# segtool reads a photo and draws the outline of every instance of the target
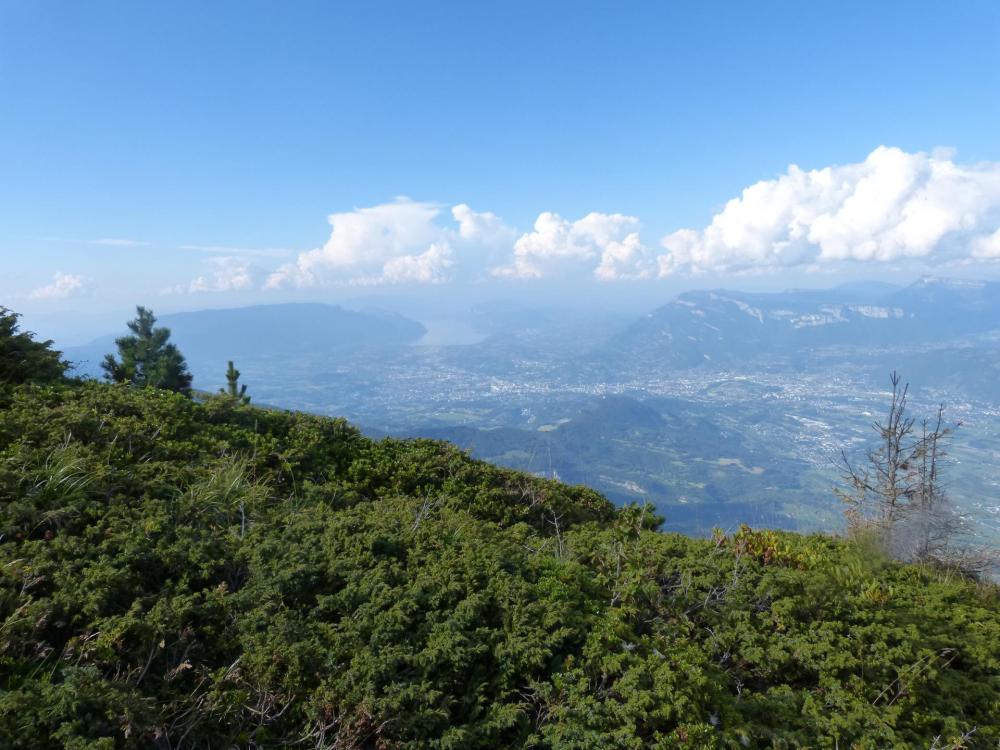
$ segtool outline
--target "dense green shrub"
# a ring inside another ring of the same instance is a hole
[[[21,331],[18,314],[0,305],[0,392],[12,384],[19,384],[27,382],[61,382],[69,365],[61,359],[61,353],[52,349],[52,340],[37,340],[32,332]]]
[[[361,748],[738,748],[743,747],[892,748],[965,746],[995,748],[1000,740],[1000,607],[994,588],[886,560],[853,542],[747,529],[703,541],[655,531],[657,520],[640,507],[616,509],[596,493],[477,462],[452,446],[431,441],[369,441],[343,421],[255,408],[226,397],[199,403],[167,391],[90,383],[72,386],[23,385],[0,394],[0,748],[356,747]]]

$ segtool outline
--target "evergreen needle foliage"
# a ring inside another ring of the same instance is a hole
[[[52,341],[37,341],[32,333],[21,331],[18,320],[20,315],[0,305],[0,387],[4,384],[18,384],[30,381],[37,382],[49,382],[60,381],[68,367],[67,363],[62,360],[59,352],[51,350]]]
[[[168,328],[155,326],[156,319],[152,311],[138,305],[136,318],[126,324],[133,334],[116,339],[119,358],[109,353],[101,364],[107,379],[117,383],[127,383],[142,387],[153,387],[189,394],[191,389],[192,376],[187,370],[185,359],[175,345],[169,342],[170,332]]]
[[[239,400],[245,403],[249,403],[250,399],[246,394],[247,388],[246,384],[240,385],[239,380],[241,374],[239,370],[235,368],[233,361],[229,359],[226,373],[227,385],[225,389],[220,389],[220,393],[234,400]]]

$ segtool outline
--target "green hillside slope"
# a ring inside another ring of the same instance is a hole
[[[448,444],[424,440],[372,442],[343,421],[255,408],[216,398],[203,405],[167,391],[91,384],[0,388],[0,748],[491,748],[996,747],[1000,739],[1000,609],[996,589],[889,562],[843,540],[747,530],[709,540],[658,533],[656,520],[639,508],[616,509],[597,493],[477,462]]]

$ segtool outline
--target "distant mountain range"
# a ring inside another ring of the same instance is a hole
[[[381,347],[408,344],[417,340],[427,331],[422,324],[398,314],[379,310],[352,311],[339,306],[313,303],[293,303],[198,311],[164,315],[157,322],[171,329],[171,338],[194,366],[207,361],[223,367],[227,359],[272,357],[277,358],[321,352],[333,354],[365,347]],[[127,333],[123,320],[122,332],[103,336],[84,346],[67,348],[63,354],[76,365],[79,372],[95,375],[99,373],[99,364],[106,353],[115,351],[115,338]]]
[[[592,309],[583,312],[545,308],[531,309],[487,303],[467,312],[461,321],[483,335],[481,342],[437,348],[438,370],[496,376],[518,382],[530,375],[555,381],[633,382],[637,372],[666,373],[693,369],[732,372],[762,370],[792,373],[850,361],[860,371],[879,373],[898,368],[916,381],[1000,399],[1000,283],[926,278],[904,288],[879,282],[852,283],[831,289],[754,293],[718,289],[687,292],[636,320]],[[308,386],[309,370],[328,373],[350,353],[396,348],[395,358],[403,356],[400,347],[420,342],[426,330],[422,324],[397,313],[373,309],[357,311],[326,304],[281,304],[170,314],[160,318],[188,360],[197,379],[214,383],[230,358],[244,363],[259,385],[288,389],[288,365],[298,366],[297,386]],[[120,330],[64,352],[82,374],[100,375],[99,362],[113,349]],[[277,373],[284,373],[282,385],[273,380]],[[367,358],[367,367],[378,361],[378,355]]]
[[[610,341],[599,356],[639,358],[673,370],[697,367],[734,367],[762,357],[796,356],[829,346],[880,347],[949,341],[1000,329],[1000,283],[927,278],[903,289],[880,284],[851,285],[828,290],[795,290],[777,293],[747,293],[722,290],[687,292],[640,319]]]

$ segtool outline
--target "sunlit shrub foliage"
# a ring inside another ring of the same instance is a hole
[[[165,748],[296,747],[335,748],[831,748],[996,747],[1000,739],[1000,606],[993,587],[886,560],[860,543],[744,528],[706,540],[661,533],[647,507],[616,509],[596,493],[473,461],[455,447],[427,440],[371,442],[341,420],[255,408],[226,397],[199,403],[167,391],[90,383],[79,385],[19,385],[0,392],[0,748]]]

